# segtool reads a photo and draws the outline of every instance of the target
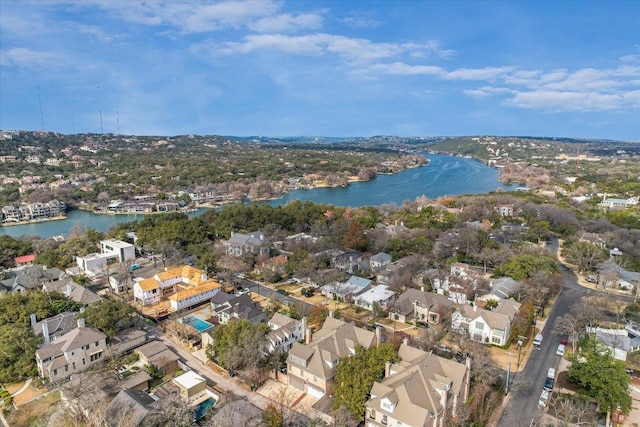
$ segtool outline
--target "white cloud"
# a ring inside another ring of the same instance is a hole
[[[362,13],[356,12],[352,12],[346,17],[340,21],[347,26],[353,28],[366,28],[371,29],[380,27],[382,24],[380,21],[373,18]]]
[[[13,66],[23,68],[50,68],[68,65],[70,58],[68,55],[56,52],[48,51],[41,51],[20,47],[18,48],[12,48],[2,52],[0,55],[0,64],[3,66]]]
[[[472,69],[464,68],[455,70],[447,73],[445,78],[453,80],[491,80],[506,75],[515,68],[514,67],[505,66],[501,67],[489,67]]]
[[[400,62],[394,62],[396,63],[384,64],[375,64],[369,67],[369,69],[382,72],[386,74],[399,75],[427,75],[440,76],[444,74],[444,70],[441,68],[436,66],[420,65],[411,65]]]
[[[249,24],[249,28],[257,32],[263,33],[286,32],[305,30],[313,30],[321,28],[323,23],[323,16],[318,13],[309,13],[295,16],[291,14],[280,14],[275,16],[265,17]]]
[[[567,92],[543,90],[541,91],[519,92],[508,102],[519,107],[533,109],[548,109],[558,111],[600,111],[614,109],[618,107],[620,102],[620,96],[604,94],[584,92]]]

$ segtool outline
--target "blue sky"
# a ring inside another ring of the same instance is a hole
[[[640,141],[640,1],[505,1],[501,2],[425,1],[235,1],[203,2],[104,0],[60,1],[0,1],[0,129],[41,130],[39,91],[45,130],[67,133],[96,132],[154,135],[200,134],[289,136],[296,135],[349,136],[393,135],[418,136],[491,134],[599,138]]]

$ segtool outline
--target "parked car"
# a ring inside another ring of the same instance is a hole
[[[545,383],[543,387],[544,390],[551,391],[553,390],[554,382],[555,380],[552,378],[547,377],[545,381]]]
[[[236,295],[239,296],[243,295],[248,294],[250,293],[249,289],[243,288],[238,288],[235,292]]]
[[[543,335],[540,333],[536,335],[533,342],[534,346],[540,346],[543,340]]]
[[[141,268],[142,267],[138,264],[131,264],[129,268],[130,271],[133,271]]]
[[[566,345],[564,344],[559,344],[558,348],[557,349],[556,354],[560,356],[564,356],[566,349]]]
[[[282,289],[278,289],[277,292],[280,294],[284,295],[288,295],[288,292],[286,290]]]
[[[554,368],[550,368],[548,369],[547,378],[555,379],[556,369]]]
[[[314,296],[315,293],[313,288],[305,288],[303,292],[303,296],[308,298]]]
[[[546,390],[543,390],[540,396],[538,405],[544,407],[546,407],[548,403],[550,392]]]

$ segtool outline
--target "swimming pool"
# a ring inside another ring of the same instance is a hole
[[[187,324],[191,326],[200,332],[203,332],[210,329],[214,327],[214,325],[199,318],[194,316],[191,316],[183,318],[183,323]]]
[[[211,397],[197,405],[197,406],[194,412],[194,416],[196,421],[202,419],[206,414],[208,409],[213,406],[215,405],[216,401],[213,397]]]

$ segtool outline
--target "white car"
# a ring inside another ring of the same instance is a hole
[[[546,407],[548,403],[550,392],[546,390],[543,390],[539,399],[539,406]]]
[[[556,354],[560,356],[564,356],[566,349],[566,345],[560,343],[557,349]]]

